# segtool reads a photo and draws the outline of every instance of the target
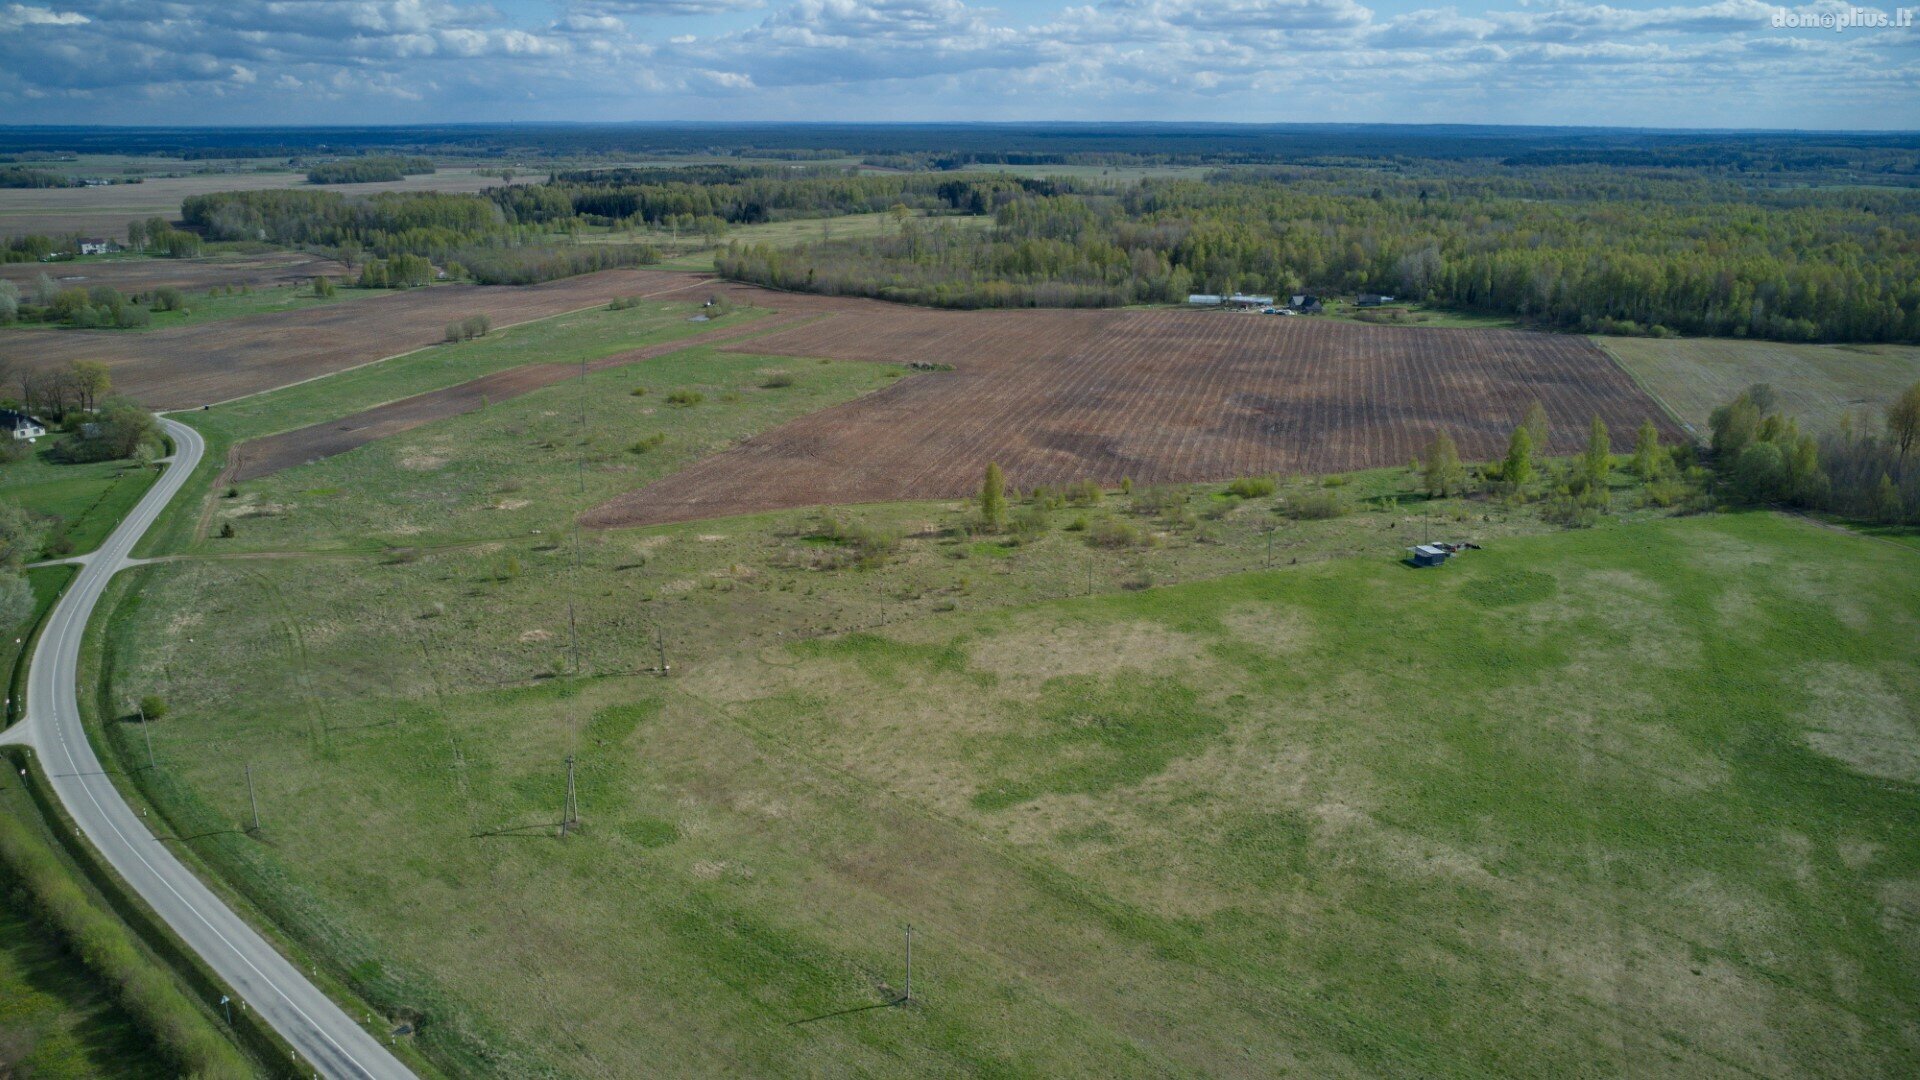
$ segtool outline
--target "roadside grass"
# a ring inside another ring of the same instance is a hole
[[[23,572],[33,591],[34,605],[32,612],[16,626],[4,628],[5,636],[0,638],[0,670],[6,673],[8,689],[5,709],[0,714],[0,729],[20,719],[25,709],[26,657],[41,624],[65,587],[78,571],[73,565],[59,565],[29,569]]]
[[[642,1056],[662,1073],[985,1072],[1010,1075],[1906,1072],[1917,1063],[1920,834],[1910,748],[1919,688],[1920,567],[1906,551],[1768,514],[1669,519],[1638,509],[1624,481],[1604,527],[1566,534],[1497,499],[1423,500],[1402,468],[1341,481],[1349,515],[1299,522],[1283,510],[1333,487],[1295,477],[1273,497],[1235,503],[1210,484],[1040,511],[1043,529],[1020,538],[973,535],[964,502],[835,508],[837,520],[896,540],[869,569],[843,569],[816,513],[792,512],[575,536],[570,514],[650,476],[681,439],[782,416],[777,400],[838,369],[795,364],[798,387],[757,393],[768,360],[694,351],[539,392],[245,486],[234,537],[201,553],[325,551],[312,557],[198,558],[141,567],[117,584],[98,662],[109,702],[159,692],[174,709],[152,732],[161,764],[137,788],[195,855],[282,925],[318,965],[391,1016],[421,1014],[420,1046],[452,1074],[601,1073]],[[1402,549],[1428,534],[1486,545],[1438,571],[1405,569]],[[568,754],[578,756],[582,831],[557,837]],[[914,1008],[884,1008],[902,989],[901,926],[917,926]],[[244,761],[254,764],[267,836],[247,838]],[[1135,525],[1138,544],[1089,545],[1101,521]],[[143,752],[121,724],[97,729],[121,761]],[[581,400],[599,470],[578,468]],[[664,389],[702,388],[699,406],[661,408]],[[662,643],[675,678],[650,678]]]
[[[492,373],[532,363],[577,363],[710,330],[713,324],[687,321],[700,310],[696,304],[645,302],[619,311],[597,308],[503,329],[472,342],[433,346],[371,364],[205,410],[177,414],[175,418],[196,428],[207,440],[206,458],[175,504],[198,507],[211,495],[214,481],[223,468],[229,448],[245,439],[301,427],[409,396],[458,384]],[[197,513],[175,513],[168,514],[139,544],[139,555],[160,554],[183,550],[193,542]],[[725,318],[745,326],[766,313],[762,309],[741,308]]]
[[[0,1071],[12,1076],[81,1079],[104,1076],[157,1079],[173,1075],[165,1061],[153,1055],[151,1038],[114,999],[109,985],[27,912],[4,865],[0,864]],[[0,815],[37,827],[39,813],[14,776],[0,777]]]
[[[235,537],[205,542],[202,551],[377,549],[561,534],[580,509],[634,488],[790,419],[880,388],[897,369],[861,362],[806,363],[695,347],[665,356],[596,372],[362,446],[344,454],[241,484],[238,498],[216,500],[215,519],[234,526]],[[789,372],[790,386],[766,387],[772,373]],[[676,406],[676,395],[694,403]]]
[[[1593,339],[1616,358],[1637,381],[1705,439],[1710,413],[1754,383],[1768,383],[1776,390],[1783,411],[1798,418],[1804,429],[1818,433],[1835,430],[1846,412],[1864,410],[1874,414],[1870,422],[1877,425],[1885,410],[1903,389],[1920,379],[1920,347],[1891,345],[1812,345],[1753,340],[1710,338],[1667,339],[1598,337]]]
[[[0,464],[0,499],[7,499],[48,520],[49,525],[43,546],[43,558],[88,552],[98,547],[158,477],[156,470],[136,468],[124,460],[70,465],[53,459],[54,436],[49,436],[19,461]]]

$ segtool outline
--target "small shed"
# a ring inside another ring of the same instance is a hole
[[[1449,547],[1435,544],[1420,544],[1409,549],[1411,556],[1409,561],[1416,567],[1428,567],[1442,565],[1453,553]]]

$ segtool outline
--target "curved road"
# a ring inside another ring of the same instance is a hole
[[[259,1014],[295,1048],[304,1067],[328,1077],[386,1079],[413,1074],[208,889],[149,830],[107,777],[82,727],[77,703],[79,654],[87,621],[113,573],[132,564],[129,552],[187,481],[205,450],[201,435],[181,423],[161,418],[177,452],[149,492],[97,551],[77,559],[82,568],[52,611],[31,660],[24,721],[0,734],[0,741],[35,748],[54,791],[75,823],[115,870],[227,985],[234,1000]]]

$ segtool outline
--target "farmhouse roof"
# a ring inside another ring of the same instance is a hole
[[[1216,305],[1223,302],[1223,297],[1217,294],[1189,294],[1187,300],[1188,304],[1199,304]]]

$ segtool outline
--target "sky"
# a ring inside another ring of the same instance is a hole
[[[1537,124],[1683,128],[1920,129],[1920,12],[1840,3],[1779,7],[1758,2],[1608,4],[1569,0],[1474,0],[1441,7],[1417,0],[1011,0],[995,5],[958,0],[186,0],[0,0],[0,123],[235,124],[722,120],[934,121],[1147,120]]]

